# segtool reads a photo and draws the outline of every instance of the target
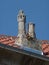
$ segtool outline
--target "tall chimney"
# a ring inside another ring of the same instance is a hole
[[[30,37],[35,38],[36,38],[35,29],[35,24],[34,24],[30,22],[28,25],[28,33]]]
[[[26,30],[25,29],[26,17],[23,11],[21,10],[20,10],[17,17],[18,25],[18,36],[25,35]]]
[[[25,33],[26,33],[25,26],[26,21],[26,17],[23,11],[21,10],[20,10],[17,17],[18,25],[18,35],[16,40],[15,41],[15,45],[23,46],[27,46],[28,42],[27,44],[28,41],[27,41]]]

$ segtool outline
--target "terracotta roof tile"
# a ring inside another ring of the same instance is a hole
[[[48,55],[49,57],[49,41],[47,40],[42,40],[42,49],[45,55],[47,56]]]
[[[14,44],[15,40],[13,40],[17,37],[12,36],[0,35],[0,42],[4,44],[12,46]]]
[[[17,37],[15,36],[10,36],[4,35],[0,35],[0,42],[3,44],[15,47],[16,47],[20,48],[18,46],[14,46],[15,40]],[[49,41],[46,40],[42,40],[42,51],[43,51],[45,55],[49,57]]]

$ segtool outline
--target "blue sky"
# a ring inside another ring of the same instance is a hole
[[[36,34],[37,38],[43,40],[41,39],[45,40],[43,39],[49,40],[49,0],[0,0],[0,34],[3,34],[15,36],[18,34],[18,27],[17,16],[18,12],[20,9],[24,10],[24,11],[26,15],[26,24],[27,26],[28,22],[32,22],[35,23],[36,26],[35,29]]]

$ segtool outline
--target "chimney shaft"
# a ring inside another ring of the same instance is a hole
[[[18,27],[18,36],[23,35],[25,35],[25,31],[26,33],[25,28],[26,16],[25,16],[23,11],[21,10],[20,9],[18,16],[17,15]]]
[[[28,30],[29,36],[33,37],[31,38],[36,38],[35,31],[35,24],[31,23],[29,23],[28,26]]]
[[[17,35],[18,39],[15,40],[15,45],[22,46],[27,46],[28,45],[27,41],[28,42],[26,38],[26,34],[25,36],[26,30],[25,29],[26,17],[24,14],[25,13],[21,10],[20,9],[18,16],[17,15],[18,27],[18,37]]]

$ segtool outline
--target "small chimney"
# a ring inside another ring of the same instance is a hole
[[[26,17],[23,11],[21,10],[20,10],[17,17],[18,25],[18,36],[25,35],[26,30],[25,29]]]
[[[30,37],[35,38],[36,38],[35,29],[35,24],[34,24],[30,22],[28,25],[28,33]]]

